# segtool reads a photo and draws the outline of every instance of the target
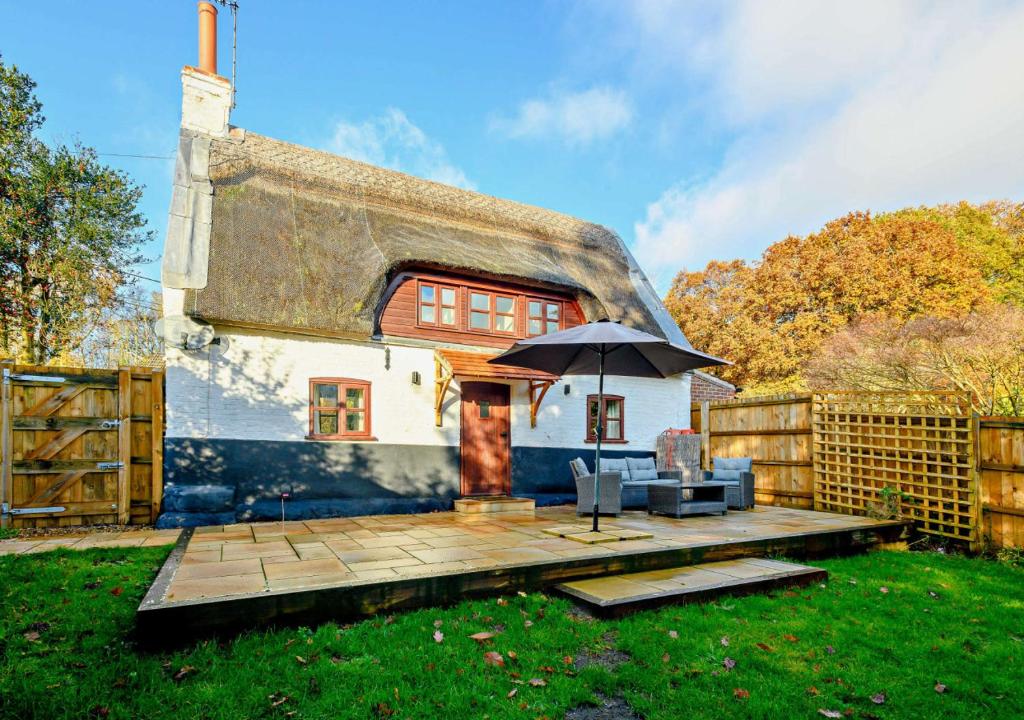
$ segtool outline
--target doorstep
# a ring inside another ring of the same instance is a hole
[[[514,512],[535,512],[535,500],[528,498],[519,498],[507,496],[483,496],[481,497],[473,497],[461,498],[454,501],[454,508],[456,512],[467,514],[499,513]]]

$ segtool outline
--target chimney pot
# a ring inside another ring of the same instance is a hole
[[[199,27],[199,69],[212,74],[217,75],[217,30],[216,26],[217,14],[217,8],[210,2],[203,1],[198,3]]]

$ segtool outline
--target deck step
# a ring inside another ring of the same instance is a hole
[[[741,559],[699,564],[653,571],[606,576],[564,583],[556,586],[557,590],[582,602],[604,614],[618,614],[667,604],[703,601],[723,594],[747,594],[777,587],[803,585],[827,579],[827,571],[819,568],[763,558],[746,558]]]

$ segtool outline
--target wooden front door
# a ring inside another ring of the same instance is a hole
[[[461,384],[461,490],[463,496],[482,495],[504,495],[510,493],[510,386],[485,382],[466,382]]]

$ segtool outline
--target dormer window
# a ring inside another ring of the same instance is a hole
[[[528,303],[528,318],[527,333],[530,337],[553,333],[559,331],[560,327],[561,303],[531,299]]]
[[[456,328],[458,323],[457,288],[435,283],[419,282],[418,311],[419,324],[425,325]]]

